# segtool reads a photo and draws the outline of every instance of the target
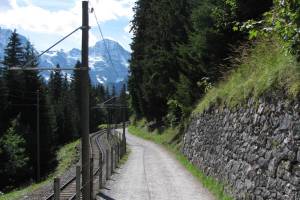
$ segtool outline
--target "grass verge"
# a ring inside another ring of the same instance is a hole
[[[142,138],[148,140],[152,141],[158,144],[162,145],[175,155],[176,159],[195,177],[201,182],[203,186],[207,188],[218,200],[234,200],[229,195],[225,194],[224,189],[224,185],[215,180],[214,178],[207,176],[200,170],[188,161],[188,160],[180,151],[177,145],[171,143],[172,139],[174,138],[177,133],[177,130],[172,128],[168,129],[163,133],[159,134],[155,132],[151,133],[147,132],[144,128],[131,125],[130,127],[129,125],[129,132],[134,135]]]
[[[125,154],[122,158],[119,163],[119,166],[124,165],[127,161],[131,152],[130,148],[127,146],[126,149],[127,150]]]
[[[300,69],[299,64],[296,60],[296,57],[286,51],[279,39],[274,38],[272,39],[263,39],[257,42],[257,44],[251,49],[245,50],[241,57],[236,69],[231,72],[227,79],[221,82],[215,87],[212,88],[199,103],[193,114],[201,113],[212,105],[233,107],[244,102],[251,96],[256,100],[262,95],[268,91],[277,90],[287,91],[287,95],[292,98],[298,96],[300,89]]]
[[[45,180],[39,183],[31,185],[21,189],[18,189],[9,193],[0,196],[0,200],[12,200],[19,199],[24,196],[31,193],[40,188],[52,182],[54,178],[55,177],[63,175],[67,169],[73,165],[73,164],[79,160],[79,154],[77,146],[78,147],[80,143],[79,139],[76,141],[71,143],[64,146],[58,150],[57,155],[58,165],[54,172],[49,175]]]

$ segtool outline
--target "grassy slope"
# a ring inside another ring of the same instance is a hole
[[[227,79],[221,82],[207,93],[203,99],[201,99],[193,114],[201,113],[212,105],[233,107],[245,103],[250,96],[255,98],[253,100],[258,100],[260,96],[267,92],[278,90],[286,92],[289,97],[293,98],[300,94],[300,68],[294,56],[287,52],[283,47],[284,45],[275,38],[268,40],[266,39],[258,41],[256,45],[251,49],[246,51],[244,55],[241,57],[240,64],[230,74]],[[176,134],[176,130],[170,129],[161,134],[153,133],[149,133],[142,128],[144,123],[145,122],[138,122],[136,126],[130,126],[129,131],[135,135],[162,145],[175,154],[177,159],[206,187],[219,199],[225,200],[232,199],[224,193],[223,185],[214,180],[213,178],[205,176],[203,172],[191,164],[174,145],[170,142]]]
[[[262,94],[268,91],[271,91],[275,89],[279,89],[288,92],[289,97],[294,97],[298,95],[300,90],[300,70],[299,65],[294,57],[283,49],[283,45],[277,39],[259,41],[255,47],[246,53],[246,55],[241,58],[241,65],[229,75],[228,79],[222,82],[217,86],[210,90],[200,102],[194,112],[194,114],[200,113],[210,106],[215,104],[221,106],[226,105],[230,107],[233,107],[244,102],[252,95],[256,101]]]
[[[204,187],[208,188],[214,195],[218,200],[231,200],[232,198],[225,194],[224,191],[224,186],[211,177],[204,175],[204,173],[188,161],[188,159],[182,154],[177,146],[173,144],[171,144],[171,140],[174,138],[177,133],[177,129],[167,129],[164,133],[160,134],[156,132],[152,133],[147,132],[146,130],[139,125],[140,126],[130,126],[129,128],[129,132],[137,136],[154,142],[162,145],[175,155],[178,161],[194,176],[202,183]]]
[[[57,159],[59,164],[58,165],[55,171],[47,177],[47,179],[42,182],[37,184],[33,184],[29,186],[9,193],[4,195],[0,196],[0,200],[11,200],[18,199],[27,194],[32,192],[37,189],[38,189],[43,186],[50,183],[53,179],[55,177],[60,176],[75,162],[79,159],[79,154],[77,150],[76,149],[80,142],[79,140],[78,140],[74,142],[66,145],[61,148],[57,153]]]

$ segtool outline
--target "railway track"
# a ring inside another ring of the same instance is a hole
[[[100,144],[100,137],[107,132],[103,130],[101,131],[97,132],[90,135],[90,147],[91,155],[93,159],[93,179],[95,179],[95,177],[100,171],[100,169],[102,173],[102,169],[99,168],[99,158],[101,157],[103,163],[104,152]],[[60,200],[72,200],[76,198],[76,175],[73,176],[73,177],[60,187]],[[47,196],[46,200],[53,200],[54,198],[54,193],[52,193],[48,198]],[[82,176],[80,182],[82,183]],[[79,198],[82,199],[82,197]]]

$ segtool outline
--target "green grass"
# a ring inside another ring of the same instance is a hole
[[[188,160],[180,151],[178,147],[180,146],[171,143],[171,142],[178,132],[176,128],[170,128],[166,130],[161,134],[159,134],[156,132],[150,133],[146,131],[143,127],[139,126],[135,126],[131,125],[133,126],[129,126],[129,132],[134,135],[140,137],[144,139],[149,140],[162,145],[175,155],[176,159],[195,177],[201,182],[203,186],[207,188],[218,200],[234,200],[229,195],[225,194],[224,189],[224,185],[215,180],[214,178],[207,176],[200,170],[191,163]],[[138,122],[138,124],[145,124],[142,122]]]
[[[126,148],[126,152],[124,156],[122,158],[119,163],[119,165],[124,165],[127,161],[131,152],[130,148],[127,146]]]
[[[107,129],[107,124],[100,124],[98,127],[98,129],[102,130],[103,129]]]
[[[54,172],[48,176],[45,180],[40,183],[36,184],[33,184],[24,188],[13,191],[4,195],[0,196],[0,200],[10,200],[19,199],[24,196],[48,184],[52,181],[53,181],[54,177],[58,177],[64,174],[67,169],[73,164],[79,160],[79,154],[77,148],[79,146],[80,142],[79,140],[76,141],[71,143],[64,146],[58,150],[57,155],[58,165]]]
[[[211,89],[200,102],[194,112],[194,114],[201,113],[212,105],[233,107],[244,103],[251,96],[256,100],[265,93],[279,89],[283,91],[287,91],[288,96],[294,98],[299,94],[300,88],[300,68],[294,56],[289,53],[283,48],[283,44],[276,39],[267,40],[265,39],[258,42],[253,49],[247,51],[241,59],[241,64],[229,75],[227,79],[222,82],[217,86]]]

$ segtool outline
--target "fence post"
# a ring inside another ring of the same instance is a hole
[[[122,141],[123,151],[123,155],[125,155],[127,150],[126,147],[126,141],[125,128],[123,130]]]
[[[95,199],[94,198],[93,189],[93,165],[94,161],[93,158],[90,158],[90,194],[91,200]]]
[[[114,161],[114,167],[117,168],[117,162],[118,158],[117,151],[117,145],[114,145],[114,150],[115,154]]]
[[[109,151],[110,150],[106,149],[106,157],[105,155],[106,159],[106,180],[110,179],[109,178]]]
[[[119,160],[123,159],[122,158],[122,145],[121,141],[122,143],[121,139],[118,144],[119,144]]]
[[[121,145],[120,143],[121,147],[121,159],[125,154],[124,141],[123,135],[121,134],[120,133],[121,142],[120,140]]]
[[[113,174],[114,166],[114,157],[113,156],[114,152],[112,151],[114,151],[113,146],[112,144],[111,149],[111,174]]]
[[[55,178],[54,181],[54,199],[56,200],[60,200],[60,179],[59,178]]]
[[[81,178],[81,170],[80,166],[76,166],[76,200],[80,200],[81,188],[80,180]]]
[[[121,159],[123,157],[122,148],[122,140],[121,133],[119,133],[119,144],[118,142],[119,146],[119,158]]]
[[[118,160],[118,164],[120,160],[120,142],[118,141],[117,146]]]
[[[99,160],[99,189],[103,188],[102,187],[102,175],[103,177],[102,171],[103,165],[102,161],[103,157],[102,153],[100,151]]]

